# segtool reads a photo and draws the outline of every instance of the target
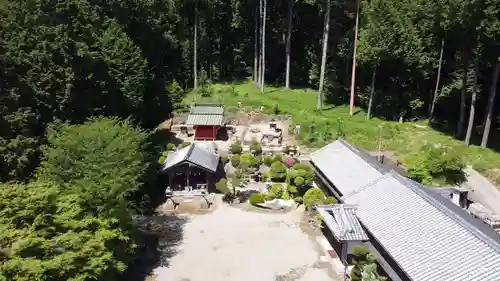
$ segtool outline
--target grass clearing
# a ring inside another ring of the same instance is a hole
[[[219,84],[211,85],[212,95],[203,97],[199,94],[190,93],[184,101],[187,105],[194,101],[199,102],[217,102],[224,103],[228,111],[237,111],[238,102],[241,102],[243,107],[256,109],[261,106],[265,106],[265,112],[272,113],[276,107],[280,114],[291,114],[294,124],[301,124],[301,131],[298,139],[303,145],[313,148],[318,148],[334,140],[338,135],[344,135],[347,140],[357,146],[370,151],[377,151],[380,144],[382,150],[392,151],[395,157],[404,164],[412,154],[418,153],[425,144],[440,144],[451,148],[461,154],[466,162],[498,184],[500,184],[500,176],[496,173],[489,172],[500,166],[500,154],[490,149],[485,149],[475,146],[466,147],[462,141],[428,127],[425,121],[419,122],[408,122],[402,123],[382,120],[378,118],[366,119],[366,115],[363,109],[356,107],[354,116],[350,116],[348,106],[340,106],[324,105],[322,112],[316,110],[317,91],[310,89],[286,89],[271,87],[266,87],[266,93],[262,94],[251,82],[237,84]],[[414,125],[426,126],[420,129]]]

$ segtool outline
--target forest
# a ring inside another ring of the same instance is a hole
[[[154,185],[155,142],[151,132],[181,106],[185,94],[208,83],[235,83],[252,79],[264,96],[267,86],[289,88],[311,88],[317,91],[317,110],[327,110],[327,105],[353,104],[373,117],[394,121],[428,120],[428,125],[465,143],[494,148],[498,138],[498,101],[495,97],[500,69],[500,2],[495,0],[439,0],[362,0],[358,1],[334,0],[187,0],[0,0],[0,216],[0,281],[77,280],[119,280],[133,256],[135,245],[132,217],[151,196],[149,187]]]

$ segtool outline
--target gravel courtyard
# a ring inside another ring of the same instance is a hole
[[[212,213],[204,215],[198,215],[190,216],[188,222],[184,225],[183,240],[177,247],[177,254],[171,258],[168,267],[159,267],[154,270],[157,281],[205,281],[209,280],[230,281],[331,281],[333,274],[319,264],[320,255],[314,241],[298,226],[302,213],[298,210],[284,214],[250,212],[222,204]],[[297,227],[289,227],[292,223],[297,223]]]

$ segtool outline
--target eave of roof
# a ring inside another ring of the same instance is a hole
[[[358,216],[363,224],[379,243],[412,280],[417,281],[437,280],[444,281],[460,280],[475,281],[495,281],[500,280],[500,271],[495,271],[495,267],[500,261],[500,236],[485,224],[473,217],[450,201],[434,192],[392,171],[383,177],[357,191],[344,199],[346,203],[358,205]],[[460,279],[466,275],[468,279]]]
[[[328,181],[331,184],[339,191],[341,196],[346,196],[364,186],[383,176],[388,170],[373,157],[364,151],[353,146],[341,139],[331,143],[311,154],[310,160],[317,170],[319,170]],[[335,158],[339,159],[337,162]]]

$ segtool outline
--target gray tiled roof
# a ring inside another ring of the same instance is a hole
[[[351,205],[339,204],[331,204],[333,205],[316,206],[317,210],[322,217],[324,222],[327,226],[332,232],[335,237],[340,241],[365,241],[369,240],[368,236],[363,229],[356,215],[356,207]]]
[[[162,169],[164,171],[176,166],[188,163],[216,173],[219,162],[219,155],[209,151],[203,146],[195,143],[194,143],[189,146],[182,149],[176,152],[172,152],[168,154]]]
[[[186,123],[188,125],[205,125],[209,126],[222,125],[223,121],[223,115],[213,114],[204,114],[196,115],[190,114],[192,115],[189,115],[187,120]]]
[[[377,162],[375,158],[363,151],[354,147],[343,140],[337,140],[311,154],[311,162],[324,176],[332,184],[341,192],[341,195],[346,196],[364,186],[372,182],[381,177],[387,170]]]
[[[391,171],[381,178],[344,198],[344,202],[348,204],[354,204],[358,206],[357,215],[363,225],[409,277],[413,281],[500,281],[500,271],[497,267],[500,263],[500,237],[485,224],[469,215],[463,210],[435,192],[420,185]]]

